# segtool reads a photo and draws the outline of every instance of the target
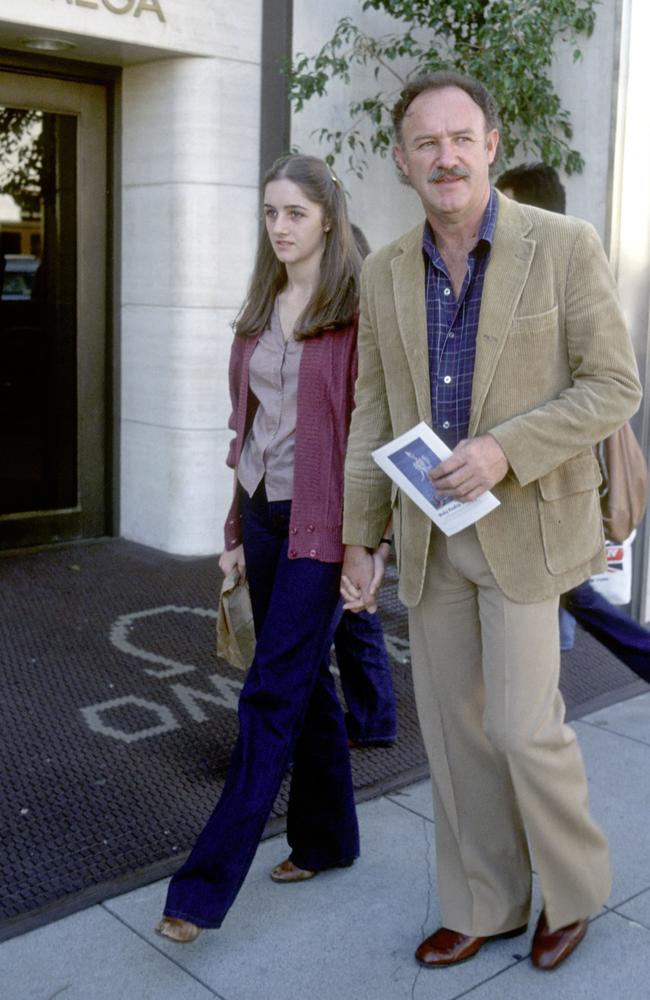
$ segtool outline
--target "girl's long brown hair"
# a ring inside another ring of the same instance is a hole
[[[351,323],[357,310],[359,294],[359,276],[362,258],[352,233],[347,211],[346,198],[341,184],[324,161],[314,156],[292,155],[278,159],[263,178],[263,189],[270,181],[288,179],[299,187],[306,198],[322,207],[324,220],[331,227],[325,235],[326,242],[321,262],[320,283],[296,324],[294,335],[299,340],[319,335],[323,330],[344,327]],[[256,336],[269,327],[275,299],[287,282],[286,266],[276,257],[262,219],[254,268],[245,301],[233,325],[237,336]]]

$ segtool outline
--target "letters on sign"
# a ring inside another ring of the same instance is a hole
[[[194,686],[180,682],[178,678],[201,670],[197,665],[181,661],[139,645],[137,641],[137,627],[140,622],[170,615],[193,615],[211,627],[204,631],[203,640],[213,644],[214,621],[217,616],[216,610],[197,607],[167,605],[124,614],[111,624],[109,636],[111,644],[118,650],[147,664],[142,673],[153,680],[145,698],[141,693],[123,693],[111,698],[79,709],[87,726],[93,733],[129,744],[177,730],[189,722],[214,724],[215,717],[206,710],[207,705],[236,712],[242,681],[218,673],[207,675],[208,688],[194,678]],[[389,655],[402,664],[408,663],[410,654],[408,643],[399,637],[384,634]],[[163,637],[169,636],[171,629],[162,621],[158,632]]]
[[[66,0],[67,4],[90,9],[98,9],[102,6],[111,13],[120,15],[132,13],[134,17],[139,17],[146,12],[155,13],[161,22],[165,23],[165,17],[159,0]]]

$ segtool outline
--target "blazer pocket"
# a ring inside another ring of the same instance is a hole
[[[547,568],[552,575],[560,575],[586,563],[597,555],[604,545],[604,539],[599,499],[597,489],[601,481],[600,469],[593,453],[589,451],[580,454],[538,480],[538,503],[541,531]]]
[[[581,453],[550,472],[538,480],[538,486],[542,499],[548,501],[556,500],[575,493],[596,489],[600,486],[602,479],[600,468],[593,452],[589,451]]]
[[[516,335],[529,335],[542,334],[551,330],[557,330],[558,326],[558,317],[559,309],[556,304],[551,309],[541,313],[514,317],[512,323],[512,332]]]

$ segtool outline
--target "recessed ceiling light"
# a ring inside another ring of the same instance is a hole
[[[34,38],[21,39],[21,44],[26,48],[34,50],[56,52],[75,47],[75,43],[62,39],[51,37],[32,37]]]

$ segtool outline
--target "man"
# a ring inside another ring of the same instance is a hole
[[[525,932],[531,906],[531,851],[545,902],[533,939],[532,960],[540,969],[556,968],[585,936],[588,917],[600,908],[611,890],[606,840],[588,813],[586,777],[573,731],[564,725],[564,705],[559,691],[558,596],[603,566],[603,539],[597,489],[600,477],[592,446],[628,418],[639,405],[641,385],[604,253],[591,225],[516,204],[491,189],[488,172],[497,155],[499,135],[495,104],[482,84],[454,73],[440,72],[411,81],[393,110],[396,164],[422,201],[426,222],[368,259],[363,271],[359,349],[359,374],[346,469],[343,590],[350,606],[375,606],[374,552],[392,511],[402,601],[408,606],[416,701],[433,780],[439,899],[444,926],[421,943],[415,954],[424,966],[435,968],[468,959],[491,939]],[[370,452],[425,419],[453,450],[429,476],[440,494],[467,502],[492,489],[501,505],[472,527],[448,538],[374,466]]]
[[[571,649],[574,642],[576,618],[581,626],[612,652],[643,679],[650,682],[650,631],[604,597],[587,580],[562,596],[560,612],[560,641],[562,650]],[[520,165],[500,174],[495,184],[496,188],[514,200],[563,214],[567,208],[565,190],[555,169],[543,163]]]

